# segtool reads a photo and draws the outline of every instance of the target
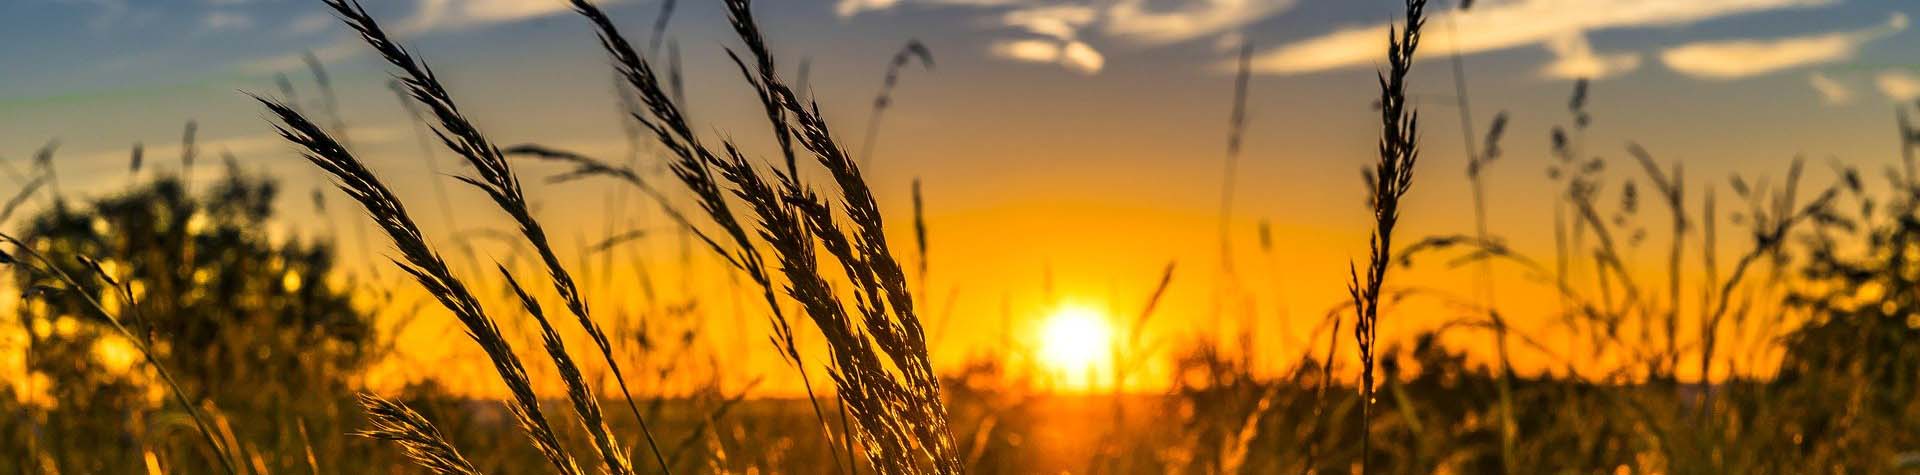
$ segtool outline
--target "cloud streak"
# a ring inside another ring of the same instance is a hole
[[[1057,64],[1071,70],[1086,74],[1098,73],[1104,66],[1105,60],[1102,54],[1084,43],[1070,40],[1063,41],[1035,39],[1025,40],[1005,40],[994,43],[989,52],[995,56],[1016,61],[1046,64]]]
[[[1908,17],[1895,12],[1886,24],[1863,29],[1767,40],[1745,39],[1692,43],[1665,50],[1661,54],[1662,61],[1667,67],[1690,77],[1717,80],[1741,79],[1789,69],[1843,60],[1852,58],[1864,44],[1907,29]]]
[[[911,7],[928,8],[966,8],[980,11],[990,28],[1011,30],[1011,37],[998,38],[991,42],[989,54],[1016,61],[1057,64],[1082,73],[1097,73],[1105,63],[1105,56],[1091,44],[1098,40],[1140,47],[1152,47],[1230,35],[1247,25],[1286,11],[1296,5],[1297,0],[876,0],[841,0],[836,6],[836,13],[849,18],[867,12]]]
[[[1113,3],[1105,9],[1103,28],[1105,35],[1151,44],[1163,44],[1179,42],[1240,29],[1248,24],[1287,10],[1295,5],[1295,0],[1195,0],[1170,10],[1156,10],[1149,7],[1147,0],[1124,0]]]
[[[478,27],[542,17],[568,12],[569,8],[565,1],[494,0],[420,0],[416,14],[401,25],[400,32],[419,32],[431,30],[448,30]]]
[[[1894,101],[1908,101],[1920,98],[1920,79],[1907,72],[1887,71],[1876,76],[1875,81],[1877,87],[1883,95]]]
[[[411,36],[443,31],[453,31],[483,27],[566,13],[570,10],[564,1],[494,0],[419,0],[413,14],[400,22],[390,32],[397,36]],[[294,19],[284,31],[290,35],[314,34],[335,29],[342,33],[326,45],[310,50],[320,61],[330,63],[362,54],[367,51],[358,35],[349,33],[330,15],[308,15]],[[238,71],[247,74],[268,74],[304,67],[303,52],[288,52],[238,63]],[[613,0],[602,0],[601,3],[619,3]]]
[[[1821,97],[1824,103],[1831,105],[1841,105],[1851,102],[1852,96],[1851,88],[1824,74],[1816,72],[1809,76],[1809,84]]]
[[[1678,26],[1731,16],[1784,9],[1818,7],[1832,4],[1835,0],[1612,0],[1606,1],[1523,0],[1506,3],[1482,5],[1465,14],[1451,10],[1429,18],[1436,24],[1456,22],[1455,28],[1436,28],[1428,32],[1423,49],[1430,51],[1458,51],[1465,54],[1504,50],[1528,46],[1541,46],[1557,53],[1559,65],[1551,65],[1542,72],[1550,75],[1578,71],[1616,72],[1629,66],[1625,54],[1596,54],[1583,38],[1586,33],[1607,30]],[[1332,33],[1270,49],[1255,56],[1254,71],[1269,74],[1296,74],[1369,66],[1383,48],[1389,24],[1383,23],[1341,29]]]

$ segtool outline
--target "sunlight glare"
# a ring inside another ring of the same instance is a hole
[[[1103,313],[1084,306],[1063,306],[1046,318],[1040,329],[1040,357],[1043,363],[1055,372],[1064,386],[1080,389],[1091,389],[1092,384],[1109,365],[1113,333],[1109,320]]]

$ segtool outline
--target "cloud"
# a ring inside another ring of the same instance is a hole
[[[1014,37],[997,39],[989,45],[989,53],[998,57],[1021,61],[1055,63],[1086,73],[1096,72],[1104,66],[1105,58],[1093,45],[1104,40],[1144,47],[1151,47],[1238,34],[1238,29],[1293,8],[1299,0],[839,0],[835,11],[843,17],[852,17],[867,12],[913,7],[932,8],[967,8],[980,10],[990,27],[1013,30]]]
[[[403,37],[441,31],[450,31],[475,28],[570,12],[566,2],[556,1],[497,0],[419,0],[419,4],[411,17],[395,22],[395,27],[388,28],[389,35]],[[293,51],[241,62],[237,66],[243,74],[270,74],[304,67],[303,52]],[[357,35],[347,34],[345,26],[338,26],[342,34],[324,46],[310,50],[321,62],[334,62],[364,53],[368,49]],[[287,29],[287,34],[294,35],[310,34],[325,31],[338,20],[328,15],[308,15],[296,19]],[[601,3],[619,3],[614,0],[606,0]]]
[[[1091,74],[1100,71],[1104,65],[1104,56],[1083,42],[1068,42],[1062,49],[1062,63],[1070,68]]]
[[[571,8],[564,1],[492,0],[421,0],[415,15],[401,24],[401,32],[421,32],[431,30],[466,29],[541,17],[569,12]]]
[[[1453,27],[1428,29],[1422,45],[1426,51],[1458,51],[1464,54],[1503,50],[1526,46],[1544,46],[1552,49],[1557,40],[1565,50],[1578,52],[1585,39],[1569,44],[1568,35],[1607,30],[1676,26],[1736,15],[1792,8],[1806,8],[1832,4],[1836,0],[1614,0],[1598,1],[1544,0],[1519,0],[1507,3],[1482,5],[1465,14],[1451,10],[1428,17],[1430,26],[1454,22]],[[1273,74],[1295,74],[1372,65],[1384,51],[1389,23],[1345,28],[1325,35],[1269,49],[1255,57],[1255,71]],[[1600,56],[1584,67],[1604,71],[1626,65],[1622,55]],[[1549,67],[1549,72],[1558,69],[1574,69],[1580,62],[1571,62],[1564,67]],[[1452,31],[1469,32],[1456,38]]]
[[[1078,37],[1078,31],[1095,20],[1100,12],[1091,7],[1074,5],[1059,5],[1019,9],[1010,11],[1002,15],[1000,22],[1004,25],[1024,30],[1031,33],[1061,40],[1071,40]]]
[[[1640,65],[1640,56],[1636,53],[1596,54],[1584,34],[1574,32],[1550,39],[1546,43],[1547,49],[1555,55],[1556,59],[1542,68],[1540,72],[1542,76],[1563,79],[1590,78],[1601,79],[1633,71]]]
[[[304,54],[310,52],[323,63],[335,62],[361,53],[367,48],[358,36],[342,36],[322,47],[305,51],[284,53],[244,62],[237,67],[241,73],[261,75],[286,72],[293,70],[303,70],[307,67],[305,63]]]
[[[1149,8],[1147,0],[1122,0],[1114,3],[1106,9],[1106,20],[1103,27],[1105,33],[1117,37],[1152,44],[1172,43],[1239,29],[1250,23],[1289,9],[1295,4],[1295,0],[1194,0],[1171,10],[1156,10]]]
[[[1842,60],[1853,57],[1863,44],[1907,29],[1908,17],[1895,12],[1886,24],[1863,29],[1767,40],[1746,39],[1692,43],[1665,50],[1661,55],[1662,62],[1671,69],[1695,78],[1725,80],[1745,78],[1793,68]]]
[[[1888,71],[1877,75],[1875,79],[1876,85],[1883,95],[1895,101],[1908,101],[1920,98],[1920,79],[1908,72]]]
[[[227,11],[213,11],[204,16],[201,22],[201,33],[212,33],[250,29],[255,25],[252,17],[239,13]]]
[[[1850,88],[1822,73],[1816,72],[1809,75],[1809,82],[1813,89],[1818,92],[1824,103],[1831,105],[1838,105],[1850,102],[1852,98],[1852,92]]]
[[[283,31],[286,35],[295,36],[302,36],[320,33],[326,31],[337,24],[338,20],[328,15],[316,13],[300,16],[287,25]]]
[[[1002,6],[1010,6],[1023,2],[1021,0],[854,0],[840,0],[836,3],[835,12],[843,18],[852,17],[867,12],[889,10],[900,6],[904,3],[909,3],[939,6],[993,7]]]
[[[1104,56],[1087,44],[1071,40],[1024,39],[1022,40],[1003,40],[994,43],[989,51],[995,56],[1016,61],[1047,64],[1056,64],[1081,73],[1090,74],[1099,72],[1104,66]]]
[[[842,17],[847,17],[868,11],[874,11],[890,9],[898,4],[900,0],[841,0],[836,5],[835,10],[838,15]]]
[[[112,28],[132,14],[132,7],[124,0],[54,0],[54,3],[74,5],[86,5],[94,10],[94,15],[87,20],[88,27],[94,30],[107,30]]]

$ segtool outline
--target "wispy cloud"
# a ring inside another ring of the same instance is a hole
[[[252,17],[244,14],[230,11],[213,11],[204,16],[201,22],[201,33],[216,33],[251,29],[255,23]]]
[[[306,68],[304,54],[310,53],[323,63],[331,63],[360,54],[366,47],[358,37],[342,36],[321,47],[308,50],[278,54],[241,63],[238,68],[241,73],[257,75],[279,73]]]
[[[1582,78],[1601,79],[1633,71],[1639,67],[1641,59],[1639,54],[1630,52],[1601,54],[1595,52],[1584,34],[1573,32],[1549,39],[1546,43],[1547,49],[1554,54],[1555,60],[1540,69],[1541,76],[1565,79]]]
[[[1864,44],[1907,29],[1908,17],[1895,12],[1886,24],[1862,29],[1766,40],[1746,39],[1692,43],[1665,50],[1661,55],[1662,62],[1669,68],[1692,77],[1721,80],[1745,78],[1788,69],[1848,59],[1853,57]]]
[[[842,17],[850,17],[866,12],[887,10],[898,7],[905,3],[940,6],[940,5],[957,6],[986,7],[1007,6],[1023,3],[1025,0],[840,0],[836,3],[835,12]]]
[[[548,16],[568,12],[569,8],[566,2],[560,1],[496,0],[421,0],[415,15],[402,24],[401,32],[421,32],[431,30],[442,30],[472,28]],[[603,1],[599,3],[618,3]]]
[[[1830,105],[1837,105],[1849,103],[1852,98],[1852,90],[1844,84],[1822,73],[1816,72],[1809,75],[1810,86],[1819,94],[1824,102]]]
[[[287,35],[296,36],[310,35],[323,32],[335,26],[339,20],[324,14],[314,13],[297,17],[288,24],[283,31]]]
[[[840,0],[835,11],[844,17],[853,17],[865,12],[910,7],[933,8],[967,8],[980,11],[991,27],[1011,30],[1015,38],[995,39],[988,52],[998,57],[1029,62],[1054,63],[1085,73],[1097,72],[1105,62],[1104,55],[1091,44],[1099,41],[1149,47],[1231,35],[1247,25],[1286,11],[1296,4],[1298,0]],[[1028,38],[1020,36],[1038,36],[1046,39]]]
[[[1908,101],[1920,98],[1920,79],[1908,72],[1900,71],[1888,71],[1877,75],[1875,79],[1876,85],[1882,94],[1895,101]]]
[[[443,31],[454,31],[495,25],[565,13],[569,11],[566,3],[560,1],[494,0],[419,0],[411,16],[399,21],[389,31],[395,36],[411,36]],[[364,53],[366,49],[357,36],[347,33],[345,26],[334,26],[339,21],[327,15],[307,15],[295,19],[288,27],[288,34],[309,34],[322,32],[333,26],[344,33],[324,46],[309,50],[323,62],[334,62]],[[291,51],[241,62],[237,69],[246,74],[267,74],[305,67],[302,58],[305,51]],[[619,3],[613,0],[602,0],[601,3]]]
[[[1003,25],[1020,29],[1035,34],[1063,40],[1073,39],[1079,36],[1079,31],[1096,20],[1101,13],[1093,7],[1081,5],[1055,5],[1049,6],[1016,9],[1002,15],[1000,21]]]
[[[1082,42],[1070,40],[1034,39],[1024,40],[1005,40],[994,43],[990,51],[995,56],[1017,61],[1048,64],[1057,64],[1071,70],[1087,74],[1098,73],[1104,66],[1104,55]]]
[[[1154,8],[1147,0],[1121,0],[1106,7],[1103,29],[1106,34],[1119,38],[1154,44],[1172,43],[1237,30],[1248,24],[1289,9],[1295,5],[1295,0],[1204,0],[1190,1],[1173,8],[1162,10]]]
[[[1429,17],[1433,24],[1457,23],[1454,28],[1428,29],[1423,51],[1458,51],[1464,54],[1503,50],[1526,46],[1542,46],[1558,54],[1557,64],[1546,67],[1542,72],[1550,75],[1584,70],[1590,72],[1618,72],[1638,63],[1637,56],[1630,64],[1627,53],[1596,54],[1584,38],[1587,33],[1606,30],[1676,26],[1743,14],[1784,9],[1830,5],[1836,0],[1620,0],[1596,1],[1549,0],[1520,0],[1506,3],[1482,5],[1466,13],[1451,10]],[[1295,74],[1371,65],[1384,46],[1389,24],[1383,23],[1341,29],[1332,33],[1263,51],[1254,60],[1255,71],[1274,74]]]
[[[115,27],[120,21],[130,16],[132,12],[130,5],[124,0],[54,0],[54,3],[87,6],[93,9],[93,16],[88,19],[88,27],[95,30],[103,30]]]

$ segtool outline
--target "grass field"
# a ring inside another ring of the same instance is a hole
[[[1273,284],[1298,265],[1276,257],[1309,240],[1284,226],[1232,227],[1237,189],[1255,187],[1242,174],[1257,60],[1251,43],[1235,48],[1215,262],[1169,262],[1154,276],[1106,276],[1153,285],[1113,295],[1103,308],[1058,296],[1051,266],[1030,286],[1039,311],[1013,309],[1013,297],[948,290],[929,249],[944,242],[922,191],[944,177],[914,178],[904,199],[869,175],[898,83],[936,64],[928,45],[913,39],[891,57],[871,108],[819,102],[751,0],[718,0],[726,22],[679,26],[724,32],[731,76],[687,78],[665,26],[676,2],[665,2],[655,24],[614,16],[591,0],[567,0],[564,18],[590,30],[614,80],[628,156],[620,159],[495,135],[472,98],[395,27],[354,0],[318,0],[386,70],[436,184],[413,183],[355,145],[322,60],[305,56],[319,96],[304,100],[283,74],[277,90],[243,91],[304,168],[333,187],[290,201],[285,177],[255,172],[230,153],[196,149],[197,122],[184,127],[177,161],[132,148],[125,184],[105,193],[62,192],[57,142],[3,169],[18,188],[0,211],[0,263],[8,267],[5,382],[0,395],[0,474],[539,473],[1915,473],[1920,465],[1920,177],[1913,154],[1920,139],[1904,102],[1888,130],[1901,147],[1862,161],[1794,159],[1787,168],[1713,176],[1638,144],[1589,140],[1589,132],[1629,118],[1594,117],[1590,79],[1573,80],[1544,150],[1507,149],[1510,115],[1474,116],[1459,51],[1430,50],[1436,11],[1472,8],[1402,0],[1380,46],[1359,192],[1337,198],[1360,201],[1341,295],[1318,301]],[[1539,200],[1554,220],[1540,229],[1490,223],[1490,169],[1545,167]],[[1422,157],[1452,143],[1425,132],[1459,111],[1467,169],[1442,169]],[[741,111],[690,110],[687,84],[731,86]],[[1409,230],[1441,201],[1465,204],[1448,234]],[[284,222],[352,214],[319,236],[287,235]],[[605,189],[603,204],[541,199],[554,190]],[[1208,304],[1168,308],[1168,289],[1199,288]],[[1451,84],[1429,84],[1415,69],[1451,67]],[[556,214],[593,221],[594,238],[583,238]],[[499,226],[458,226],[480,212]],[[1461,196],[1420,195],[1436,182]],[[1548,253],[1509,241],[1552,242]],[[1149,240],[1117,230],[1110,241]],[[1072,41],[1055,54],[1074,62]],[[1038,236],[990,235],[1014,243]],[[701,275],[722,285],[695,289]]]

